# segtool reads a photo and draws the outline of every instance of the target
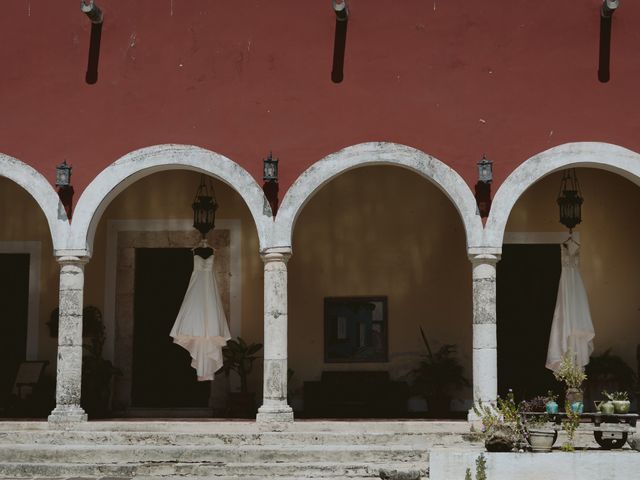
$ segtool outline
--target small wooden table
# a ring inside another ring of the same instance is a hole
[[[592,424],[592,429],[596,442],[604,449],[618,449],[623,447],[628,438],[628,434],[636,432],[636,425],[639,414],[618,414],[584,413],[579,415],[581,424]],[[553,428],[557,431],[561,429],[562,421],[567,418],[567,413],[548,414],[540,412],[531,412],[524,415],[533,417],[546,415],[554,425]]]

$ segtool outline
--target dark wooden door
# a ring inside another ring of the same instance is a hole
[[[190,249],[176,248],[138,248],[136,252],[134,314],[134,336],[132,402],[135,407],[167,408],[174,407],[208,407],[211,382],[197,382],[195,370],[191,366],[191,358],[187,351],[174,343],[169,335],[186,292],[193,266],[193,257]]]
[[[517,399],[524,399],[543,394],[557,385],[550,370],[546,369],[545,365],[549,336],[554,312],[561,269],[560,246],[551,244],[537,245],[508,244],[503,246],[502,256],[497,268],[497,320],[498,360],[498,387],[500,395],[505,395],[509,388],[513,389]]]
[[[0,400],[4,399],[12,387],[19,364],[26,359],[26,353],[29,289],[29,268],[30,258],[29,254],[0,254]]]

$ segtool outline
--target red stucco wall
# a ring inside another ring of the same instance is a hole
[[[228,156],[260,179],[262,158],[272,149],[281,160],[281,194],[305,168],[329,153],[363,141],[392,141],[416,147],[453,166],[472,185],[475,181],[475,163],[484,152],[495,162],[496,187],[518,163],[549,147],[572,141],[606,141],[640,151],[640,2],[624,0],[614,18],[610,83],[600,84],[597,79],[600,0],[515,0],[496,2],[469,0],[350,0],[344,83],[334,84],[330,79],[335,21],[330,0],[97,0],[104,12],[99,78],[95,86],[84,83],[90,24],[79,8],[79,0],[3,0],[0,5],[0,151],[31,164],[53,181],[54,166],[64,158],[74,166],[74,184],[77,194],[107,165],[135,148],[164,143],[196,144]]]

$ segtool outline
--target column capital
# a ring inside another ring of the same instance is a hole
[[[291,247],[276,247],[272,248],[267,248],[261,252],[261,256],[265,264],[273,262],[282,262],[286,263],[289,259],[292,254],[292,250]]]
[[[488,264],[495,265],[499,261],[501,256],[500,253],[469,253],[468,257],[471,262],[475,267],[475,265]]]
[[[68,265],[73,265],[82,266],[90,261],[90,256],[88,251],[76,251],[58,250],[54,252],[57,261],[61,266]]]

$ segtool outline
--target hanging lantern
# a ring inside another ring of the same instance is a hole
[[[207,181],[205,175],[201,175],[201,180],[194,199],[192,206],[194,214],[194,221],[193,225],[201,234],[203,238],[215,227],[215,213],[218,207],[211,180]]]
[[[492,174],[492,166],[493,162],[487,159],[484,153],[482,158],[477,164],[478,172],[478,176],[479,182],[487,184],[491,183],[493,179]]]
[[[72,167],[66,163],[66,160],[63,160],[62,164],[56,166],[56,186],[61,187],[69,187],[71,184],[71,175]]]
[[[569,169],[564,171],[562,178],[559,196],[557,202],[559,206],[560,222],[571,231],[575,226],[581,223],[581,206],[583,201],[575,169]]]
[[[278,158],[274,159],[271,152],[270,152],[268,157],[263,160],[263,180],[266,182],[278,182]]]

